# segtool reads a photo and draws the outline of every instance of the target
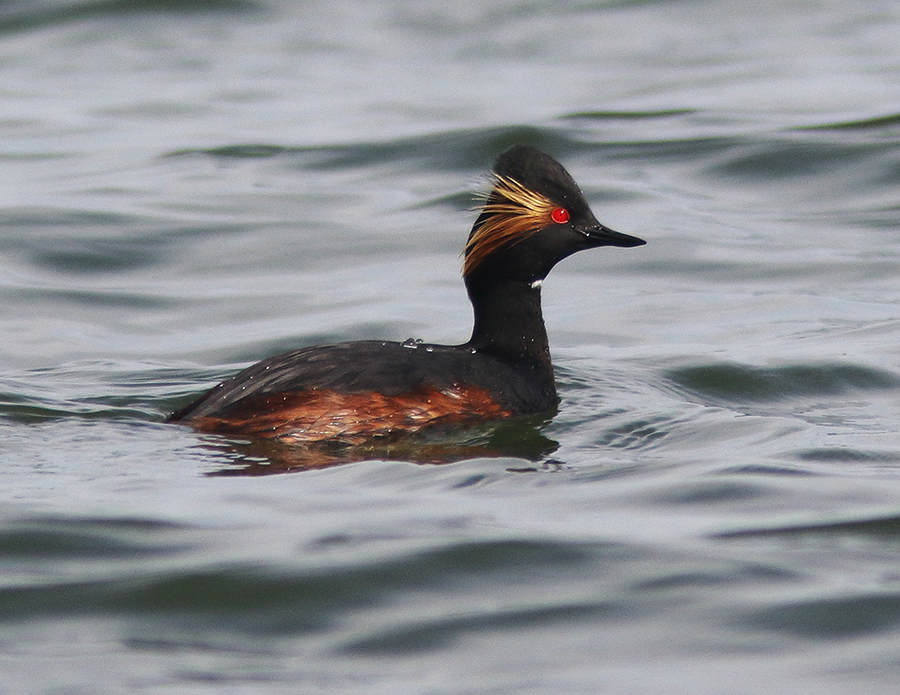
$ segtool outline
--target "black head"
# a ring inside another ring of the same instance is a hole
[[[510,279],[532,282],[543,279],[557,262],[577,251],[602,246],[634,247],[647,243],[641,239],[611,230],[598,222],[578,186],[565,169],[553,158],[529,146],[517,145],[501,154],[494,167],[494,185],[479,216],[474,225],[466,246],[463,273],[468,283],[478,278],[496,280]]]

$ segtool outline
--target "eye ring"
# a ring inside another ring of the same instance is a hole
[[[567,223],[570,219],[570,214],[564,207],[558,207],[553,209],[550,215],[552,221],[557,224],[563,224]]]

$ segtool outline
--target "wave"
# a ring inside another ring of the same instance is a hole
[[[900,375],[887,371],[855,365],[836,363],[791,365],[765,368],[733,363],[683,367],[670,370],[665,375],[667,379],[685,392],[713,403],[767,402],[786,399],[828,396],[837,396],[856,391],[882,391],[900,388]]]
[[[11,33],[37,29],[85,20],[136,14],[157,13],[181,14],[203,12],[241,12],[260,11],[265,5],[250,0],[100,0],[93,2],[63,1],[53,2],[5,2],[0,9],[0,33]]]

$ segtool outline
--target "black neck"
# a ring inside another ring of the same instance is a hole
[[[540,288],[523,281],[511,280],[495,283],[480,283],[467,278],[467,288],[474,311],[474,326],[471,339],[466,345],[479,351],[509,360],[552,369],[550,359],[548,339],[542,318]]]

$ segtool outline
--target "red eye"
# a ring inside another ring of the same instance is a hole
[[[564,224],[568,222],[570,218],[569,212],[565,208],[559,207],[552,210],[551,215],[550,215],[553,222],[557,224]]]

